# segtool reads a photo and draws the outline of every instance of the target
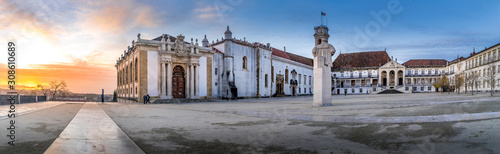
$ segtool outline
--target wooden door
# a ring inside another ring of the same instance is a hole
[[[181,66],[177,66],[173,68],[172,85],[172,94],[173,98],[185,98],[185,85],[184,74],[184,70]]]

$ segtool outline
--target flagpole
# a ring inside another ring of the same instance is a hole
[[[323,12],[321,12],[321,26],[323,26]]]

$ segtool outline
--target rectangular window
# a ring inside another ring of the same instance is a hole
[[[217,68],[215,68],[215,72],[214,70],[216,77],[217,75]]]
[[[299,78],[298,82],[300,82],[297,84],[301,84],[301,74],[299,74]]]
[[[304,84],[305,86],[307,82],[306,81],[307,77],[306,79],[307,76],[305,74],[304,79]]]
[[[309,85],[311,85],[312,79],[310,75],[309,78]]]
[[[265,74],[265,87],[268,87],[268,76],[269,75]]]

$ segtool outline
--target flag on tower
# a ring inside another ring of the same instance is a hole
[[[322,16],[326,16],[326,13],[322,12],[321,13]]]

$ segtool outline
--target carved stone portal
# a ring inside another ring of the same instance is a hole
[[[276,79],[276,92],[275,97],[278,97],[285,96],[284,91],[284,79],[283,75],[279,74],[277,74]]]

